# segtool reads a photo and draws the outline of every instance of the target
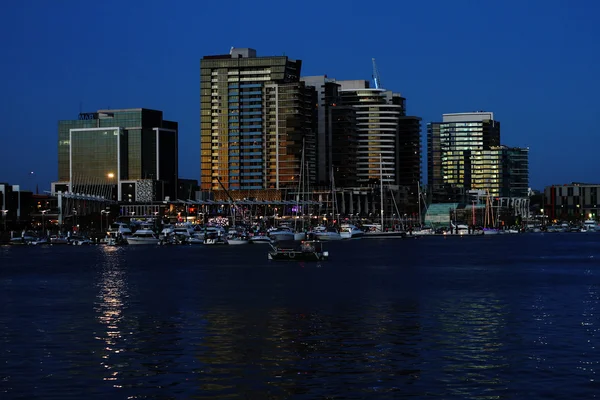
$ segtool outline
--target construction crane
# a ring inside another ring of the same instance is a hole
[[[381,88],[381,85],[380,78],[376,63],[375,58],[372,58],[373,72],[373,79],[375,86],[376,90],[377,89]]]

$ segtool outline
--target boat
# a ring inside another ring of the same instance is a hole
[[[281,226],[277,228],[269,231],[267,234],[270,238],[276,241],[281,241],[294,240],[295,238],[295,234],[293,230],[289,227],[285,226]]]
[[[311,233],[314,238],[322,241],[326,241],[341,240],[342,236],[335,227],[331,227],[317,226]]]
[[[152,230],[147,227],[142,226],[141,228],[135,231],[132,235],[127,237],[127,243],[131,245],[155,245],[159,244],[160,240],[156,234]]]
[[[212,226],[210,227],[206,227],[204,234],[203,240],[203,244],[208,245],[213,245],[228,244],[227,234],[224,228],[220,226]]]
[[[497,222],[494,217],[493,208],[493,201],[488,190],[486,198],[486,203],[484,223],[483,232],[484,235],[496,235],[500,234],[500,229],[496,228]]]
[[[205,235],[204,232],[195,232],[195,233],[191,235],[192,236],[188,238],[187,241],[188,244],[203,244]]]
[[[322,242],[314,240],[301,241],[301,242],[290,240],[289,241],[279,242],[275,244],[271,244],[271,249],[268,253],[268,260],[287,261],[320,261],[327,260],[329,256],[328,251],[324,251]]]
[[[230,237],[232,238],[227,238],[227,241],[229,245],[235,245],[248,244],[249,242],[249,240],[245,238],[241,237]]]
[[[16,237],[12,237],[9,242],[12,245],[30,244],[32,242],[36,240],[37,240],[37,238],[33,233],[29,232],[23,231],[20,236]]]
[[[364,236],[365,232],[354,225],[352,224],[342,224],[339,233],[342,239],[349,239],[358,238]]]
[[[91,240],[83,236],[75,235],[69,237],[69,244],[74,245],[88,245],[92,244]]]
[[[41,238],[37,238],[29,243],[32,245],[43,245],[50,244],[50,241],[45,237],[39,237]]]
[[[584,221],[582,229],[583,232],[596,232],[600,230],[596,221],[591,219]]]
[[[255,235],[250,237],[249,239],[249,243],[252,244],[258,244],[262,243],[269,244],[273,242],[273,241],[269,236],[260,234],[259,235]]]
[[[69,241],[68,237],[61,235],[54,235],[50,236],[50,244],[54,245],[59,244],[67,244],[70,242]]]

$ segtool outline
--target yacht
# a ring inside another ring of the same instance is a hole
[[[327,241],[340,240],[343,238],[335,227],[329,227],[319,226],[314,229],[312,233],[315,238],[322,241]]]
[[[268,232],[268,236],[272,239],[276,241],[282,241],[295,240],[295,235],[293,231],[290,227],[285,226],[281,226],[277,228]]]
[[[249,239],[249,243],[255,244],[264,243],[272,243],[273,241],[269,236],[262,234],[254,234],[256,235],[250,237]]]
[[[595,232],[599,230],[598,227],[597,221],[589,219],[591,220],[585,220],[583,225],[582,230],[584,232]]]
[[[148,245],[155,245],[159,244],[160,240],[156,234],[151,230],[149,226],[143,226],[137,230],[131,235],[127,237],[127,243],[131,245],[145,244]]]
[[[50,236],[50,242],[52,245],[59,244],[67,244],[69,243],[69,239],[65,236],[61,235],[54,235]]]
[[[340,235],[342,239],[346,239],[357,238],[364,236],[365,232],[354,225],[352,224],[342,224],[340,230]]]
[[[223,227],[219,226],[212,226],[205,229],[203,244],[208,245],[228,244],[227,233]]]
[[[33,233],[29,232],[23,231],[20,236],[16,237],[12,237],[9,242],[11,244],[29,244],[32,242],[37,240],[37,238]]]

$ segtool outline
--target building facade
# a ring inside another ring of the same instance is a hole
[[[442,202],[465,201],[467,191],[476,189],[489,190],[491,194],[501,192],[497,153],[484,153],[500,145],[500,123],[494,119],[493,112],[474,112],[465,113],[443,114],[443,122],[429,123],[427,127],[428,157],[428,183],[431,198],[434,203]]]
[[[340,151],[339,145],[343,146],[343,142],[333,143],[340,138],[340,134],[342,129],[352,134],[348,129],[355,131],[355,127],[350,127],[347,123],[347,118],[354,118],[350,115],[343,115],[348,109],[339,109],[340,100],[339,95],[340,86],[335,80],[324,75],[319,76],[311,76],[301,77],[301,81],[315,88],[317,98],[316,107],[316,116],[317,120],[316,133],[316,167],[315,171],[317,184],[322,187],[326,187],[331,185],[332,169],[339,170],[343,170],[347,167],[340,165],[341,159],[340,154],[333,154]],[[344,179],[340,176],[337,176],[334,170],[336,185],[340,184],[338,179]],[[342,126],[337,126],[338,122]]]
[[[400,96],[384,89],[370,89],[368,81],[337,81],[341,85],[340,96],[340,104],[346,106],[352,106],[356,111],[357,141],[356,172],[358,186],[367,186],[377,184],[382,181],[384,185],[398,185],[399,177],[397,173],[398,129],[398,122],[400,117],[405,115],[403,100]]]
[[[203,57],[200,63],[201,98],[201,129],[200,133],[201,149],[201,191],[226,190],[258,191],[273,189],[282,189],[296,185],[299,176],[303,147],[306,162],[314,164],[316,147],[314,132],[314,103],[316,99],[314,89],[300,82],[301,60],[292,60],[285,56],[257,57],[255,49],[246,48],[232,48],[229,54]]]
[[[139,108],[135,109],[101,110],[94,113],[81,113],[78,120],[68,120],[58,121],[58,182],[52,183],[53,191],[61,190],[100,196],[119,201],[142,201],[163,200],[165,196],[175,197],[177,190],[178,162],[178,126],[176,122],[164,120],[162,111]]]
[[[544,207],[540,212],[551,220],[579,220],[592,219],[597,221],[599,216],[598,214],[600,203],[600,184],[580,183],[575,182],[568,184],[547,186],[544,191]]]

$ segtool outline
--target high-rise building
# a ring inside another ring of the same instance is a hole
[[[316,142],[316,181],[321,186],[330,186],[331,172],[334,167],[336,171],[345,170],[347,166],[339,164],[345,160],[340,154],[334,155],[337,151],[347,153],[348,149],[338,147],[340,146],[346,147],[343,141],[334,143],[339,138],[342,133],[342,128],[352,136],[353,132],[348,132],[348,129],[355,130],[354,126],[351,129],[347,122],[348,118],[353,119],[354,117],[350,115],[343,116],[349,109],[341,109],[338,103],[340,102],[339,95],[340,85],[335,80],[324,75],[319,76],[310,76],[302,77],[300,80],[315,88],[317,97],[317,119]],[[339,179],[345,179],[340,176],[336,176],[336,185],[341,185]],[[337,122],[341,123],[341,127],[336,126]]]
[[[399,117],[405,115],[403,106],[392,102],[393,94],[389,90],[369,88],[369,81],[337,81],[341,86],[340,97],[342,105],[353,107],[356,111],[357,133],[358,139],[357,148],[356,167],[357,185],[364,186],[378,184],[381,180],[384,185],[397,185],[396,162],[396,157],[398,126]]]
[[[330,161],[328,164],[329,176],[325,179],[326,185],[331,185],[331,171],[333,171],[333,177],[335,186],[341,188],[352,188],[357,186],[356,165],[356,161],[358,146],[358,137],[356,127],[356,110],[351,106],[339,106],[334,103],[333,107],[329,107],[327,120],[329,125],[327,129],[329,133],[327,137],[329,157]]]
[[[285,56],[257,57],[255,49],[243,48],[232,48],[229,54],[203,57],[200,63],[201,97],[201,191],[221,190],[221,185],[228,190],[247,190],[282,189],[295,186],[300,174],[302,152],[304,147],[306,162],[315,164],[315,124],[314,105],[316,100],[314,89],[299,81],[301,60],[292,60]]]
[[[529,148],[512,147],[502,146],[503,151],[506,155],[506,166],[504,175],[507,179],[508,193],[506,197],[517,197],[524,198],[529,196]]]
[[[398,142],[396,156],[396,167],[397,181],[399,186],[405,189],[407,197],[406,201],[413,205],[418,209],[419,193],[422,174],[421,118],[414,116],[400,116],[398,122]]]
[[[53,183],[53,190],[71,191],[93,195],[100,195],[120,201],[142,201],[163,200],[167,196],[175,198],[177,190],[178,162],[178,122],[164,120],[162,111],[139,108],[135,109],[101,110],[94,113],[80,113],[79,119],[58,121],[58,182]]]
[[[428,143],[428,183],[433,202],[465,201],[468,190],[476,189],[487,190],[492,194],[501,192],[501,185],[499,175],[501,171],[496,159],[490,154],[481,153],[500,145],[500,123],[494,119],[493,112],[473,112],[465,113],[443,114],[443,122],[429,123],[427,127]]]
[[[304,167],[306,180],[311,186],[315,186],[316,152],[316,123],[315,112],[316,94],[313,87],[306,86],[304,82],[295,82],[291,83],[265,83],[265,105],[264,110],[266,149],[264,156],[265,164],[265,176],[257,175],[256,185],[248,187],[240,186],[239,189],[294,189],[298,187],[301,168]],[[301,165],[304,152],[304,166]]]

